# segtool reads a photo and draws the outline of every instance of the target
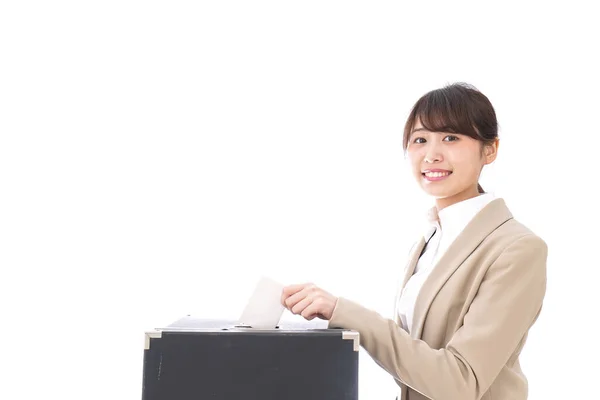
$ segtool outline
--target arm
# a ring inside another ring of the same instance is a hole
[[[517,240],[505,249],[489,268],[461,326],[444,349],[432,349],[423,341],[414,339],[393,321],[344,298],[339,298],[329,323],[329,328],[344,328],[357,330],[361,337],[361,344],[377,363],[396,379],[428,397],[435,399],[479,399],[487,390],[515,350],[539,314],[546,288],[546,270],[547,248],[545,242],[535,235],[527,235]]]

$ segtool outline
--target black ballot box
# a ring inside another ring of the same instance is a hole
[[[235,321],[196,319],[188,316],[166,327],[146,332],[143,366],[142,400],[358,400],[358,372],[359,338],[358,332],[339,329],[328,329],[308,323],[282,322],[274,329],[258,329],[237,325]]]

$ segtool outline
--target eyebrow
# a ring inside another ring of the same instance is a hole
[[[411,134],[419,131],[430,131],[425,128],[421,127],[422,128],[417,128],[412,130]]]

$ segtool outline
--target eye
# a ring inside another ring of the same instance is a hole
[[[426,142],[424,138],[420,137],[418,137],[413,140],[413,143],[424,143]]]
[[[459,140],[458,136],[454,135],[449,135],[445,137],[444,140],[449,139],[448,141],[455,141]]]

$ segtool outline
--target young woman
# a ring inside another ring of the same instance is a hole
[[[399,398],[412,400],[431,399],[437,400],[454,399],[520,400],[527,398],[527,381],[520,367],[519,358],[529,330],[540,313],[546,288],[547,245],[543,240],[514,218],[503,200],[485,192],[478,183],[482,168],[495,160],[499,144],[495,111],[487,97],[474,88],[464,84],[453,84],[426,94],[415,103],[406,123],[404,133],[404,149],[409,158],[414,177],[424,191],[436,200],[429,214],[431,229],[412,248],[397,299],[394,319],[388,319],[345,298],[334,296],[310,283],[285,287],[281,302],[292,312],[310,320],[316,317],[328,320],[328,327],[357,330],[360,334],[361,344],[374,360],[394,378],[400,387]]]

